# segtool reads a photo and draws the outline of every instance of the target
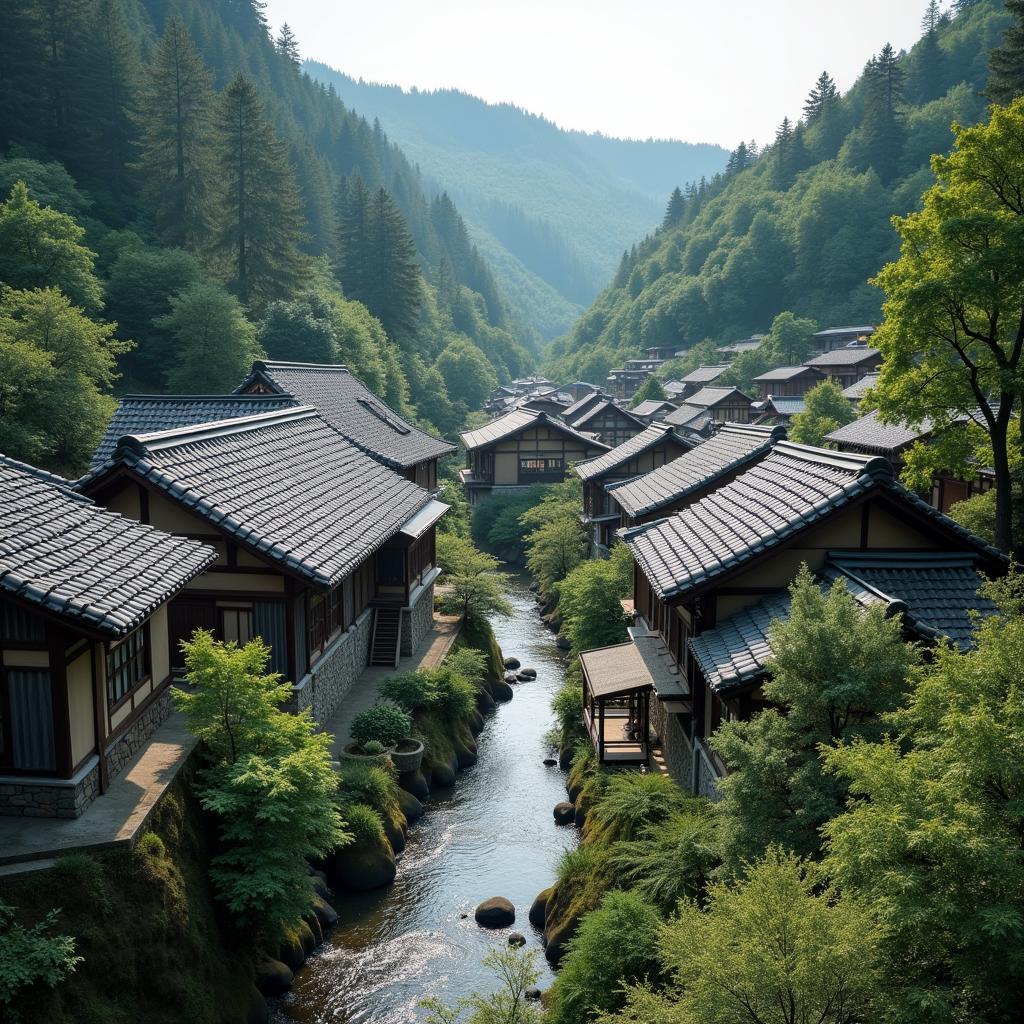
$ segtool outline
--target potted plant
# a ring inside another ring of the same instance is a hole
[[[402,709],[392,703],[379,703],[354,716],[350,731],[352,741],[342,749],[342,757],[374,763],[386,763],[394,754],[402,740],[408,737],[411,727],[411,719]]]

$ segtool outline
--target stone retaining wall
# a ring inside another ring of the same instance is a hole
[[[432,628],[434,619],[434,584],[430,585],[422,589],[412,607],[402,611],[401,634],[401,656],[408,657],[413,655]]]
[[[372,632],[373,614],[372,609],[367,609],[351,627],[331,644],[295,692],[296,698],[295,710],[300,711],[307,707],[311,708],[314,719],[321,723],[331,717],[353,685],[367,667]]]
[[[650,721],[662,744],[662,752],[671,777],[686,791],[693,792],[693,747],[678,714],[665,711],[662,701],[653,696],[650,705]]]

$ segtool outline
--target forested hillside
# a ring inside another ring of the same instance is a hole
[[[883,295],[866,282],[899,250],[889,218],[913,210],[931,179],[930,156],[950,149],[952,121],[971,124],[984,116],[988,51],[999,43],[1010,17],[998,0],[958,0],[947,15],[932,3],[925,14],[922,37],[909,53],[896,53],[887,45],[869,60],[861,77],[846,95],[840,95],[827,72],[812,86],[799,122],[782,121],[773,144],[759,155],[740,145],[725,172],[700,187],[671,195],[660,230],[624,255],[611,284],[568,334],[552,344],[547,371],[566,379],[603,380],[608,369],[647,346],[690,347],[706,338],[720,343],[768,329],[777,313],[788,310],[826,325],[878,321]]]
[[[673,187],[714,175],[724,168],[728,154],[719,146],[676,141],[624,140],[563,130],[547,120],[509,104],[490,104],[457,90],[421,91],[359,81],[315,61],[303,65],[315,79],[331,86],[346,104],[379,121],[429,179],[452,194],[515,308],[546,338],[563,332],[613,275],[621,250],[647,234],[660,217],[664,197]]]
[[[111,390],[212,392],[234,387],[252,356],[346,362],[392,404],[451,433],[470,410],[462,399],[465,380],[486,384],[528,371],[533,358],[485,261],[473,245],[451,199],[424,191],[418,172],[385,134],[301,72],[298,45],[288,33],[271,40],[259,0],[27,0],[0,8],[0,450],[67,471],[76,469],[112,407]],[[59,319],[67,336],[59,345],[48,327]],[[67,419],[64,436],[54,437],[60,418]]]

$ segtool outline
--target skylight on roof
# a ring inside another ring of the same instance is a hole
[[[398,422],[393,416],[389,415],[388,411],[370,399],[360,398],[356,400],[365,408],[393,430],[402,435],[407,435],[411,433],[411,428],[402,423]]]

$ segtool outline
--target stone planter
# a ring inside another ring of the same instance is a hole
[[[353,742],[348,744],[338,753],[339,762],[351,761],[369,765],[385,766],[393,757],[393,748],[378,754],[360,754],[358,744]]]
[[[397,748],[392,750],[390,754],[392,762],[399,773],[414,772],[420,768],[423,759],[424,749],[422,742],[411,739],[401,741]]]

